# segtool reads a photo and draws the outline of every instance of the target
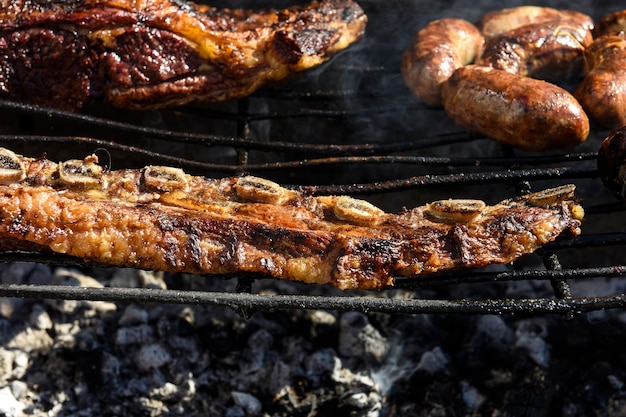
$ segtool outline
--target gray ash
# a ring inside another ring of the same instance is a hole
[[[456,415],[497,416],[542,415],[586,416],[593,412],[608,415],[623,415],[626,375],[621,344],[625,332],[623,312],[609,311],[567,320],[559,316],[527,316],[393,315],[370,313],[295,310],[257,313],[245,319],[226,307],[120,304],[106,302],[3,299],[4,317],[0,321],[0,412],[7,416],[38,415],[72,416],[90,415],[131,416],[210,415],[231,416],[433,416]],[[130,270],[116,270],[99,282],[78,270],[32,266],[26,274],[25,282],[49,282],[88,286],[108,284],[119,279],[147,288],[165,285],[161,276]],[[231,289],[233,282],[209,280],[203,283],[196,277],[174,276],[180,288]],[[10,281],[8,271],[19,267],[4,266],[3,283]],[[262,291],[280,290],[270,282]]]

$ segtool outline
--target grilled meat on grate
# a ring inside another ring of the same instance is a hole
[[[577,235],[584,210],[573,199],[574,186],[565,186],[509,200],[490,207],[477,200],[443,200],[397,214],[386,213],[365,201],[345,196],[311,196],[259,178],[246,176],[214,180],[185,174],[182,170],[169,167],[149,166],[141,170],[104,171],[93,155],[81,160],[72,160],[57,164],[43,158],[25,158],[3,148],[0,152],[0,235],[13,247],[15,240],[27,242],[35,249],[43,248],[93,261],[131,267],[198,274],[259,273],[282,279],[334,285],[340,288],[374,289],[392,285],[396,276],[408,277],[461,267],[481,267],[493,262],[508,263],[563,235]]]
[[[578,101],[566,90],[548,82],[531,78],[484,66],[470,65],[457,69],[442,87],[442,99],[447,114],[454,122],[471,130],[479,132],[504,144],[531,151],[543,151],[572,148],[587,140],[590,130],[589,119]]]
[[[367,20],[361,8],[351,0],[326,0],[280,11],[220,10],[179,0],[121,1],[101,0],[68,1],[60,0],[46,2],[1,0],[0,5],[0,94],[11,99],[76,111],[93,97],[102,96],[119,107],[146,109],[178,105],[196,101],[220,101],[244,97],[269,82],[281,80],[296,72],[305,70],[320,64],[361,37]]]
[[[425,103],[430,106],[442,106],[441,93],[442,85],[452,75],[455,70],[473,62],[480,52],[484,42],[483,37],[478,28],[470,22],[463,19],[449,18],[443,18],[431,22],[416,34],[403,54],[401,70],[408,87]]]

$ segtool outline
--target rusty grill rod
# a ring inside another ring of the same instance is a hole
[[[246,164],[245,171],[259,171],[339,165],[390,164],[401,164],[415,166],[430,166],[481,167],[504,166],[535,166],[547,164],[577,162],[597,159],[597,153],[586,152],[547,156],[530,156],[458,158],[396,155],[377,155],[318,158],[255,164]],[[75,136],[25,135],[0,135],[0,142],[4,142],[9,144],[16,143],[66,144],[88,146],[95,148],[104,148],[143,156],[154,161],[158,161],[184,167],[198,168],[212,171],[229,172],[240,172],[244,167],[237,164],[222,164],[203,162],[173,156],[135,146],[127,145],[118,142],[96,138]]]
[[[435,113],[441,110],[431,107],[417,105],[387,106],[381,109],[374,109],[367,107],[345,110],[335,110],[307,108],[294,111],[254,112],[248,112],[240,114],[215,110],[209,111],[214,117],[229,120],[239,120],[244,118],[248,121],[273,120],[307,118],[342,119],[348,117],[360,117],[385,114],[396,114],[400,112],[415,111],[427,111]],[[329,92],[325,95],[327,99],[336,98],[347,96],[351,98],[355,95],[351,92]],[[204,109],[200,109],[191,107],[187,107],[181,110],[188,114],[196,114],[206,116],[208,112]],[[273,94],[271,98],[276,98]]]
[[[439,167],[443,166],[470,167],[525,165],[533,166],[554,163],[576,162],[588,160],[594,160],[598,157],[596,153],[580,153],[552,156],[536,156],[472,158],[460,158],[415,156],[395,155],[348,157],[339,157],[308,159],[275,163],[247,164],[246,169],[257,171],[290,168],[341,165],[392,164],[403,164],[415,166],[432,166]]]
[[[371,183],[357,184],[321,185],[307,187],[308,191],[317,194],[356,194],[390,192],[429,186],[454,185],[466,185],[482,183],[514,182],[528,180],[565,179],[597,177],[597,168],[581,168],[563,167],[557,168],[525,169],[471,173],[460,173],[441,175],[425,175]],[[88,143],[100,147],[115,149],[148,157],[188,169],[235,173],[254,172],[255,165],[227,165],[193,161],[186,159],[169,156],[139,148],[92,138],[8,135],[1,135],[0,142],[13,143],[18,142],[71,143],[75,145],[79,143]],[[263,169],[279,169],[293,167],[293,163],[276,163],[272,165],[263,164]],[[476,163],[475,159],[451,161],[466,165]],[[578,158],[588,159],[590,155],[584,154],[577,157],[569,156],[574,160]],[[426,164],[435,164],[436,160],[420,160]],[[386,162],[395,163],[395,158],[389,157]],[[484,161],[488,166],[494,162]],[[290,188],[299,188],[293,184]],[[375,156],[372,161],[376,161]]]
[[[614,278],[626,276],[626,266],[621,265],[607,267],[591,268],[559,269],[535,270],[519,270],[500,272],[461,272],[457,271],[450,273],[444,273],[428,277],[409,279],[398,279],[394,287],[400,289],[434,288],[462,284],[470,284],[492,282],[501,282],[535,280],[558,280],[581,279],[604,277]]]
[[[95,288],[42,285],[33,286],[29,285],[11,284],[0,286],[0,296],[7,297],[102,301],[129,303],[162,303],[225,306],[237,311],[242,310],[246,311],[296,309],[318,309],[344,311],[416,314],[428,313],[481,314],[559,314],[582,313],[598,310],[626,307],[626,294],[607,296],[559,299],[545,298],[530,299],[474,300],[401,299],[341,296],[279,295],[261,295],[255,294],[168,290],[133,288]]]
[[[355,194],[388,192],[430,186],[493,183],[514,182],[530,180],[565,179],[597,177],[597,168],[548,168],[546,169],[537,169],[506,171],[493,171],[481,173],[463,173],[443,175],[426,175],[373,183],[341,185],[324,185],[312,187],[315,193],[322,194]]]
[[[118,142],[89,137],[67,136],[32,135],[0,135],[0,141],[9,144],[19,143],[30,144],[36,143],[47,144],[66,144],[88,146],[95,148],[101,148],[139,155],[152,160],[185,168],[191,168],[211,171],[237,173],[245,170],[251,172],[311,167],[377,164],[401,164],[415,166],[433,166],[478,167],[540,165],[558,163],[567,163],[593,160],[597,157],[597,153],[577,153],[549,156],[534,156],[469,158],[432,157],[397,155],[381,155],[349,157],[335,157],[253,164],[246,164],[244,168],[239,164],[222,164],[197,161],[173,156],[135,146],[126,145]]]
[[[313,144],[295,140],[291,142],[273,141],[257,141],[237,136],[230,136],[192,133],[145,127],[87,115],[74,113],[4,100],[0,100],[0,109],[13,111],[30,116],[39,116],[51,120],[56,119],[70,121],[79,125],[88,125],[118,132],[131,133],[137,135],[187,144],[210,146],[224,146],[254,150],[281,152],[306,152],[312,155],[344,155],[348,156],[380,154],[409,151],[465,141],[480,140],[480,136],[463,131],[420,138],[412,141],[377,143],[368,143],[355,145]],[[242,121],[247,121],[245,116],[241,116]]]

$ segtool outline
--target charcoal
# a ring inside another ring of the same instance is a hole
[[[33,326],[38,329],[43,330],[51,329],[53,326],[52,320],[46,310],[41,305],[35,304],[30,314],[29,319]]]
[[[137,362],[140,369],[147,370],[163,366],[171,360],[171,356],[167,350],[161,345],[157,343],[153,343],[148,345],[143,346],[138,353]]]
[[[122,316],[120,319],[118,324],[122,326],[126,326],[139,325],[147,323],[148,319],[148,312],[144,309],[140,308],[134,304],[126,307]]]
[[[236,405],[240,407],[244,410],[247,415],[253,416],[257,415],[261,412],[262,408],[262,404],[257,398],[250,394],[244,392],[234,391],[230,393]]]
[[[0,413],[5,416],[10,417],[17,417],[21,416],[24,409],[24,405],[15,398],[9,387],[5,387],[0,390]]]
[[[373,360],[380,363],[386,355],[389,348],[387,340],[384,337],[369,321],[366,315],[354,312],[343,313],[340,320],[339,351],[343,356],[361,358],[364,360]]]

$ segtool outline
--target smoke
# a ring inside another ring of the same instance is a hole
[[[397,382],[409,378],[413,372],[417,369],[414,363],[409,359],[405,357],[403,343],[397,341],[389,344],[391,347],[385,361],[381,367],[371,372],[371,378],[379,389],[379,393],[384,397],[388,395],[393,389]]]

